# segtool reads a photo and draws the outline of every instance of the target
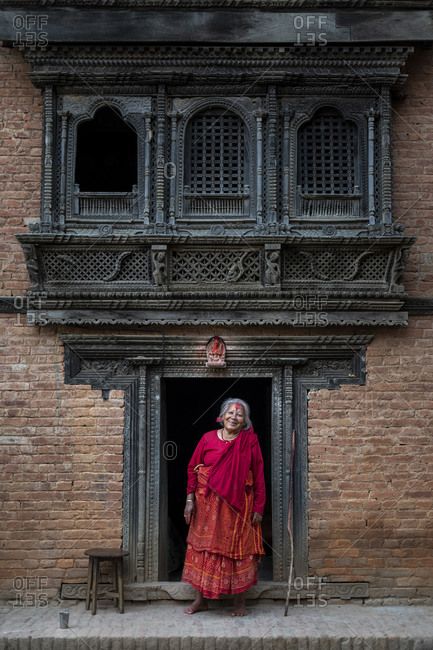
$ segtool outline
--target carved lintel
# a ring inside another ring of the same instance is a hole
[[[116,234],[98,234],[95,239],[67,234],[49,236],[35,233],[17,236],[26,255],[29,274],[39,301],[29,305],[36,317],[54,319],[58,323],[72,317],[82,323],[122,323],[169,323],[205,322],[207,317],[214,323],[296,323],[292,313],[298,309],[290,303],[294,296],[312,294],[326,298],[326,311],[332,323],[372,322],[372,314],[376,311],[375,322],[386,323],[394,311],[393,323],[405,321],[406,315],[396,313],[402,308],[403,288],[401,284],[401,274],[412,238],[401,237],[391,230],[388,234],[376,231],[359,238],[323,237],[302,238],[298,236],[262,234],[239,240],[224,236],[191,238],[167,232],[127,237]],[[394,255],[398,249],[405,249],[404,254]]]
[[[160,327],[165,326],[178,326],[243,327],[250,326],[254,327],[277,326],[304,328],[325,328],[329,326],[367,326],[384,327],[395,326],[399,327],[408,325],[408,315],[406,311],[341,310],[308,311],[258,311],[251,309],[240,314],[231,312],[227,309],[218,311],[202,310],[173,310],[167,311],[157,310],[152,313],[145,309],[114,312],[102,309],[84,310],[76,309],[72,310],[60,309],[28,310],[29,323],[44,326],[49,324],[89,326],[111,325]]]
[[[133,53],[130,43],[113,48],[107,44],[96,47],[92,44],[78,46],[65,44],[25,53],[32,67],[32,81],[38,85],[68,83],[77,88],[88,90],[87,78],[78,74],[90,65],[92,69],[92,85],[105,88],[116,86],[124,91],[133,87],[148,88],[166,82],[169,77],[180,88],[187,83],[186,91],[190,97],[198,86],[200,93],[205,86],[208,95],[210,86],[217,88],[221,95],[230,91],[236,86],[249,90],[249,79],[274,84],[278,81],[286,84],[288,76],[292,85],[297,73],[302,89],[321,86],[327,83],[342,84],[350,79],[354,86],[358,81],[356,93],[365,86],[365,79],[377,80],[378,70],[385,83],[393,84],[403,77],[401,70],[413,48],[407,45],[362,45],[356,48],[330,43],[325,47],[275,47],[258,44],[250,45],[227,44],[223,46],[204,43],[201,47],[172,44],[152,45],[148,43],[137,47]],[[160,65],[162,51],[165,65]],[[188,75],[180,76],[188,67]],[[125,68],[129,67],[126,81]],[[221,65],[223,59],[228,65]],[[341,65],[346,60],[347,66]],[[64,63],[66,57],[69,65]]]
[[[162,361],[161,357],[139,355],[131,357],[127,357],[126,359],[133,367],[150,366],[159,365]]]

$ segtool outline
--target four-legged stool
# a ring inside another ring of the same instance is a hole
[[[115,605],[118,605],[120,613],[124,612],[123,573],[123,557],[129,555],[129,553],[120,549],[110,548],[93,548],[85,551],[85,554],[89,556],[88,577],[87,581],[86,604],[86,609],[90,609],[90,600],[92,600],[92,614],[96,614],[96,609],[99,575],[99,566],[101,561],[111,561],[112,565],[112,574],[113,590],[106,593],[106,597],[112,597],[115,601]]]

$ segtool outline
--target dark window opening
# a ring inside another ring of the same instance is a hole
[[[137,181],[137,135],[133,128],[123,120],[116,109],[107,106],[99,109],[95,114],[94,118],[80,124],[77,129],[77,140],[75,176],[75,182],[79,187],[79,192],[131,192]]]

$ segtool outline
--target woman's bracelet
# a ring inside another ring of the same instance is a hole
[[[185,500],[188,502],[194,502],[194,499],[188,498]]]

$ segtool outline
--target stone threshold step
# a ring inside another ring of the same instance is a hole
[[[362,639],[357,637],[353,638],[344,637],[340,638],[316,637],[283,638],[279,637],[265,639],[245,637],[234,638],[194,637],[141,638],[127,637],[118,638],[104,637],[78,637],[71,634],[70,638],[53,637],[20,639],[0,639],[0,650],[90,650],[157,650],[431,650],[433,646],[433,637],[407,639],[366,637]]]
[[[209,611],[189,616],[184,614],[185,605],[177,602],[126,603],[125,614],[120,614],[111,603],[99,602],[96,616],[85,610],[84,602],[75,603],[63,601],[56,606],[52,604],[44,607],[15,607],[11,604],[0,608],[0,650],[433,650],[433,606],[370,606],[355,604],[315,606],[290,606],[288,616],[284,616],[284,603],[272,604],[259,601],[248,605],[248,616],[241,618],[231,617],[231,601],[215,601]],[[69,609],[69,629],[59,629],[60,612]]]

